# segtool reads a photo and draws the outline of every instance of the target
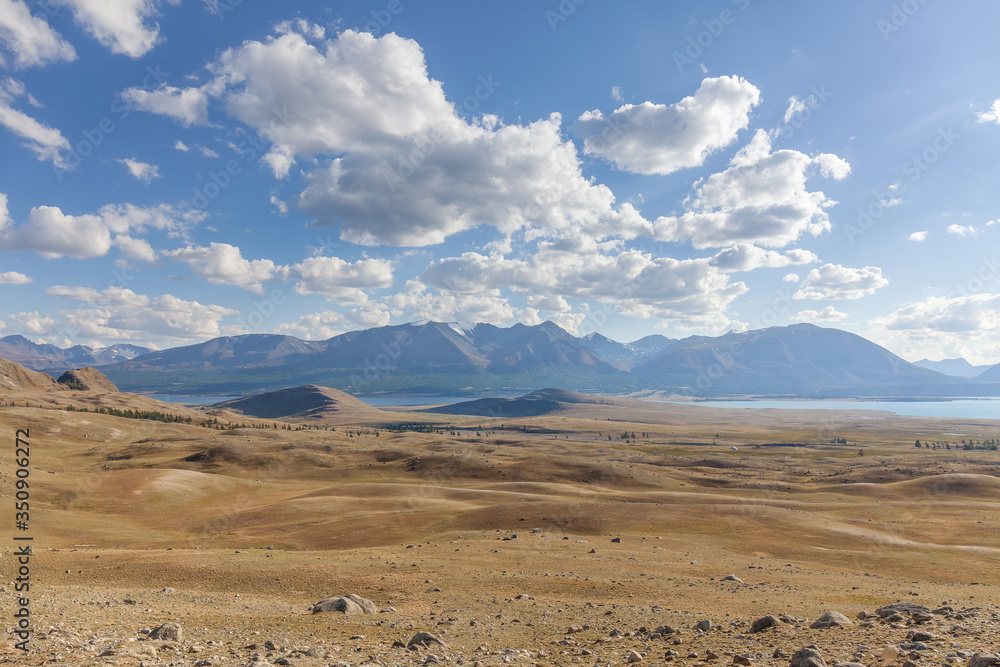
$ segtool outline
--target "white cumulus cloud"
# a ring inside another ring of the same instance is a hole
[[[190,88],[182,89],[164,84],[153,90],[148,90],[141,88],[129,88],[122,92],[122,98],[139,110],[167,116],[179,121],[185,125],[202,125],[207,123],[209,96],[203,88]]]
[[[956,224],[952,224],[946,229],[947,233],[964,238],[977,236],[979,232],[975,227]]]
[[[158,166],[131,158],[117,159],[116,161],[125,165],[131,175],[138,180],[148,184],[154,179],[160,177]]]
[[[797,292],[793,295],[793,299],[832,300],[855,300],[873,294],[879,289],[887,285],[889,281],[883,277],[881,268],[870,266],[857,269],[829,263],[819,268],[811,270]]]
[[[52,331],[56,323],[55,319],[47,315],[43,315],[37,311],[23,312],[10,315],[9,319],[16,324],[21,332],[36,335],[44,335]]]
[[[221,336],[220,323],[223,318],[238,313],[231,308],[185,300],[169,294],[152,297],[114,286],[102,291],[81,287],[55,286],[46,290],[50,294],[79,302],[84,306],[63,313],[67,322],[78,331],[78,335],[103,340],[130,341],[157,341],[168,344],[179,344]]]
[[[159,7],[164,3],[157,0],[55,0],[60,4],[67,6],[71,9],[77,22],[94,38],[113,53],[120,54],[136,59],[146,54],[162,41],[159,32],[159,25],[153,20],[159,13]],[[165,0],[167,5],[180,5],[180,0]]]
[[[32,282],[32,279],[24,274],[17,272],[2,272],[0,275],[0,284],[17,285],[26,284]]]
[[[293,291],[299,294],[320,294],[337,303],[352,305],[365,303],[368,299],[367,290],[390,287],[393,283],[393,265],[391,261],[380,259],[366,259],[350,262],[337,257],[317,256],[304,259],[302,262],[281,269],[283,277],[297,281]]]
[[[976,116],[979,123],[995,123],[1000,124],[1000,99],[998,99],[993,101],[992,105],[989,110],[977,112]]]
[[[51,161],[56,167],[68,168],[62,153],[70,149],[70,144],[58,129],[53,128],[16,109],[12,105],[16,99],[27,94],[22,82],[8,78],[0,82],[0,124],[25,141],[23,145],[34,153],[40,161]]]
[[[671,105],[656,104],[647,101],[639,105],[624,105],[606,117],[598,110],[586,112],[576,122],[576,133],[584,140],[584,153],[608,160],[621,170],[635,173],[666,175],[684,168],[700,166],[711,153],[735,141],[739,131],[748,127],[750,111],[760,102],[760,91],[744,79],[732,76],[705,79],[695,94]]]
[[[780,268],[792,265],[808,264],[818,261],[818,257],[812,252],[800,249],[792,249],[783,254],[773,250],[766,250],[750,244],[739,243],[721,251],[711,258],[710,264],[724,271],[751,271],[761,268]]]
[[[210,283],[236,286],[259,294],[263,293],[263,282],[273,279],[278,268],[272,260],[250,260],[244,259],[238,247],[225,243],[213,243],[207,247],[190,246],[185,248],[164,252],[164,256],[174,260],[188,263],[195,275]]]
[[[771,144],[767,133],[760,129],[749,144],[738,152],[726,170],[697,181],[692,194],[685,203],[689,211],[678,217],[666,216],[654,220],[655,235],[659,240],[681,242],[690,240],[696,248],[721,247],[742,242],[774,247],[788,245],[806,233],[816,236],[832,227],[826,210],[837,203],[821,192],[808,190],[806,182],[815,167],[822,176],[838,179],[846,177],[850,170],[849,165],[837,156],[826,154],[811,157],[794,150],[771,151]]]
[[[810,323],[823,322],[834,322],[842,320],[847,317],[847,314],[839,311],[833,306],[828,306],[821,310],[808,309],[800,311],[794,318],[797,321]]]
[[[74,215],[66,214],[59,207],[37,206],[30,211],[27,222],[17,227],[12,225],[7,214],[6,196],[0,193],[0,250],[16,251],[32,251],[50,259],[66,256],[78,259],[87,259],[104,256],[114,245],[120,247],[127,256],[149,260],[150,249],[137,242],[134,237],[151,229],[161,230],[172,236],[182,236],[188,228],[202,219],[204,214],[198,212],[182,213],[169,205],[139,207],[131,204],[107,205],[101,208],[97,214]]]
[[[32,14],[24,0],[0,0],[0,66],[6,66],[8,57],[12,59],[14,67],[21,68],[44,65],[52,62],[76,60],[76,50],[41,17]]]
[[[505,233],[524,228],[564,229],[576,225],[595,233],[648,234],[649,226],[630,204],[617,205],[610,189],[585,177],[575,145],[561,136],[562,119],[557,113],[525,125],[508,125],[488,114],[467,122],[445,96],[441,83],[429,77],[423,51],[417,42],[390,33],[380,37],[348,30],[329,40],[307,23],[297,22],[280,25],[275,34],[263,41],[249,41],[226,51],[208,68],[216,77],[201,87],[182,89],[166,87],[156,91],[128,90],[124,95],[145,110],[166,114],[190,124],[207,122],[208,99],[217,98],[231,115],[252,128],[271,145],[262,160],[281,179],[302,162],[306,186],[296,202],[322,226],[339,226],[342,239],[368,245],[422,246],[439,243],[451,235],[477,226],[492,226]],[[484,96],[504,84],[484,76],[478,85]]]

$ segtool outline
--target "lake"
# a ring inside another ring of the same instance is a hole
[[[208,405],[220,402],[242,398],[242,396],[194,395],[147,395],[150,398],[169,403],[178,403],[196,405]]]
[[[908,416],[974,419],[1000,419],[1000,397],[984,397],[913,401],[833,400],[709,400],[693,402],[672,401],[672,403],[710,407],[742,409],[787,409],[868,410],[890,411],[899,415]]]

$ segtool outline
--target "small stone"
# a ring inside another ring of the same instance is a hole
[[[642,662],[643,656],[639,653],[632,649],[627,655],[627,663],[637,663]]]
[[[622,541],[620,537],[616,537],[611,540],[612,543],[621,543]]]
[[[712,661],[719,659],[720,655],[709,648],[706,652],[706,656],[705,660]]]
[[[723,581],[731,581],[739,583],[745,583],[733,573],[732,573],[720,579]]]
[[[707,631],[711,630],[712,626],[711,620],[705,619],[699,621],[696,625],[696,629],[703,631]]]
[[[745,655],[735,655],[733,658],[733,665],[740,665],[743,667],[749,667],[753,664],[749,656],[744,654]]]

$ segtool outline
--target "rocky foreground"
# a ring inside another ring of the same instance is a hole
[[[228,594],[189,594],[166,589],[148,592],[149,600],[118,596],[112,591],[72,591],[68,597],[47,592],[38,597],[40,616],[66,619],[35,627],[28,655],[14,649],[14,639],[7,640],[0,656],[0,663],[23,665],[91,665],[212,667],[216,665],[275,665],[352,667],[449,663],[474,667],[493,665],[717,665],[813,667],[916,667],[931,666],[993,667],[1000,665],[998,609],[992,606],[928,606],[911,602],[894,603],[847,616],[834,610],[810,620],[786,612],[755,618],[743,616],[738,608],[724,610],[713,617],[657,607],[610,604],[544,604],[525,594],[506,600],[500,608],[444,609],[408,615],[353,594],[325,599],[306,609],[275,610],[273,600]],[[168,600],[178,619],[150,627],[137,626],[138,619]]]

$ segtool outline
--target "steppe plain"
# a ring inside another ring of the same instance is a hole
[[[103,390],[72,391],[22,379],[0,392],[0,431],[7,442],[0,479],[4,506],[3,609],[8,633],[15,625],[14,433],[19,428],[31,431],[31,640],[28,654],[15,648],[17,637],[5,634],[0,661],[20,665],[413,665],[418,664],[521,665],[716,664],[788,665],[798,649],[814,644],[828,664],[853,661],[869,666],[966,665],[975,653],[997,651],[1000,567],[1000,452],[960,446],[1000,438],[1000,422],[905,417],[859,410],[815,411],[728,410],[617,399],[563,403],[544,416],[471,417],[406,409],[376,410],[330,392],[326,406],[286,420],[159,403],[149,398]],[[379,608],[373,616],[311,612],[317,601],[346,593],[368,598]],[[158,411],[192,419],[190,425],[96,414],[96,407]],[[932,611],[882,619],[875,609],[902,601]],[[828,610],[844,613],[852,625],[820,629],[809,626]],[[184,631],[181,640],[148,640],[147,632],[173,622]],[[419,631],[431,632],[444,643],[409,650],[402,646]],[[751,632],[751,622],[768,614],[784,619],[763,632]]]

